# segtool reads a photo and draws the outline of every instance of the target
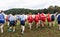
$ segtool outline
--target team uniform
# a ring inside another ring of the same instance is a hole
[[[9,15],[7,15],[5,19],[6,19],[6,22],[10,21],[9,20]]]
[[[20,19],[21,25],[23,25],[24,27],[26,19],[25,15],[20,15]]]
[[[0,14],[0,24],[4,24],[5,23],[5,19],[3,14]]]
[[[50,22],[51,22],[51,15],[49,13],[47,16],[47,21]]]
[[[42,13],[41,16],[42,27],[44,27],[46,19],[46,17],[44,13]]]
[[[0,25],[1,33],[3,33],[3,28],[5,21],[5,19],[4,14],[0,13]]]
[[[44,13],[43,12],[41,15],[41,19],[44,23],[46,19],[46,17]]]
[[[25,26],[26,17],[23,13],[23,15],[20,15],[20,19],[21,25],[21,33],[24,34]]]
[[[47,19],[49,27],[51,27],[51,14],[47,14]]]
[[[54,21],[55,19],[55,15],[53,13],[51,16],[51,21]]]
[[[36,24],[36,28],[38,28],[39,24],[40,20],[39,22],[40,18],[39,20],[39,15],[38,14],[36,15],[35,16],[34,20]]]
[[[35,15],[34,21],[37,23],[39,22],[39,15]]]
[[[16,18],[12,15],[9,16],[9,20],[10,24],[9,22],[10,26],[15,26],[15,22]]]
[[[60,14],[58,14],[57,16],[58,26],[59,31],[60,29]]]
[[[39,18],[40,21],[41,19],[41,14],[40,13],[37,14]]]
[[[31,23],[33,22],[33,19],[32,15],[29,15],[28,18],[28,22]]]
[[[57,17],[58,24],[60,24],[60,14],[58,14]]]
[[[5,19],[9,29],[9,15],[4,16],[7,17]]]
[[[18,26],[20,23],[20,15],[15,15],[16,17],[16,21]]]
[[[30,30],[32,25],[33,19],[32,15],[30,15],[29,14],[28,19],[29,24]]]
[[[13,28],[13,32],[15,32],[16,20],[16,18],[11,14],[10,13],[8,20],[9,18],[9,32],[12,31],[11,28],[12,30],[12,26]]]
[[[51,14],[51,23],[53,27],[55,24],[55,14]]]
[[[41,15],[42,14],[38,13],[39,19],[39,24],[41,24]]]
[[[20,19],[20,15],[16,15],[16,19],[19,20]]]

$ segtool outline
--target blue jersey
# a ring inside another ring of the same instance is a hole
[[[0,20],[5,20],[4,15],[2,14],[0,14]]]
[[[25,21],[26,19],[25,15],[20,15],[20,19],[21,21]]]
[[[60,21],[60,14],[57,15],[57,20]]]

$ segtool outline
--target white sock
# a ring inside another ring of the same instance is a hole
[[[9,21],[8,23],[8,28],[9,26]]]
[[[25,27],[26,26],[22,26],[22,35],[24,33]]]
[[[3,33],[3,29],[1,29],[1,33]]]
[[[13,32],[15,32],[15,29],[13,29]]]
[[[29,25],[29,26],[31,30],[31,26],[32,26],[30,22]]]
[[[38,28],[38,22],[36,25],[36,28]]]
[[[60,31],[60,28],[59,29]]]
[[[3,25],[1,25],[1,33],[3,33]]]

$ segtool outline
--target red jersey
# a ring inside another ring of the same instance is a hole
[[[49,13],[47,16],[47,21],[50,22],[51,21],[51,17]]]
[[[34,17],[35,22],[38,22],[39,20],[39,15],[35,15],[35,19]]]
[[[6,21],[10,20],[8,18],[8,14],[6,17]]]
[[[32,23],[33,19],[32,15],[29,15],[28,18],[29,23]]]
[[[45,21],[46,18],[43,12],[41,15],[41,20],[44,21]]]
[[[41,14],[39,14],[39,20],[41,20]]]
[[[41,19],[41,14],[38,13],[39,19],[40,21]]]

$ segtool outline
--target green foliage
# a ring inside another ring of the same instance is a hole
[[[45,12],[43,13],[47,14],[48,12],[53,13],[58,12],[56,11],[60,12],[60,7],[56,6],[52,7],[54,6],[49,6],[49,8],[45,9],[47,8],[35,10],[29,9],[19,8],[15,8],[4,11],[6,14],[24,14],[22,13],[27,14],[31,13],[34,14]]]

